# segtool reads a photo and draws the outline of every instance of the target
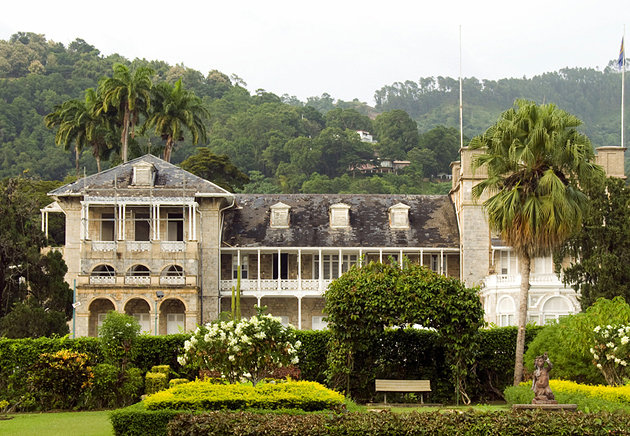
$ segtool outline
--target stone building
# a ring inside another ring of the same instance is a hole
[[[149,154],[49,192],[56,201],[42,210],[44,230],[49,212],[66,214],[66,241],[62,251],[68,267],[67,282],[75,288],[75,323],[77,336],[95,336],[107,311],[114,310],[136,316],[145,332],[158,335],[194,329],[197,324],[216,319],[221,311],[228,311],[240,267],[243,316],[253,315],[255,306],[267,306],[269,312],[302,329],[324,328],[323,293],[330,282],[359,262],[418,262],[440,273],[461,279],[471,286],[479,286],[487,321],[500,325],[515,325],[520,278],[517,259],[510,248],[489,231],[481,202],[472,199],[472,187],[486,176],[482,170],[473,173],[470,166],[475,152],[463,147],[460,160],[452,165],[453,186],[450,195],[296,195],[234,194]],[[540,324],[580,310],[576,293],[555,275],[550,258],[534,259],[530,295],[530,321]],[[598,148],[598,160],[611,176],[623,177],[623,147]]]

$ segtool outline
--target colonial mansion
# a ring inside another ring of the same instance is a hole
[[[149,154],[61,187],[49,193],[55,201],[42,210],[43,227],[46,231],[49,212],[65,214],[66,237],[62,252],[68,266],[67,281],[75,290],[75,335],[96,337],[99,325],[111,309],[133,315],[148,334],[167,334],[194,329],[196,325],[216,319],[221,311],[230,311],[231,297],[240,271],[241,306],[244,317],[254,314],[254,306],[267,306],[270,313],[301,329],[325,328],[323,294],[330,282],[356,264],[369,261],[419,263],[439,273],[464,280],[468,286],[480,286],[486,321],[502,326],[515,324],[520,280],[518,260],[510,247],[490,233],[481,203],[472,199],[472,187],[486,176],[479,170],[473,174],[470,163],[475,152],[463,147],[460,161],[452,164],[452,188],[449,195],[280,194],[235,194]],[[556,275],[550,257],[533,260],[528,321],[540,324],[580,310],[577,294]],[[596,158],[610,176],[623,177],[623,147],[600,147]]]

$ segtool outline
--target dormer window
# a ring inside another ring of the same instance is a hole
[[[409,212],[410,206],[406,205],[402,203],[398,203],[388,208],[389,216],[389,223],[391,229],[409,229]]]
[[[330,228],[346,228],[350,226],[349,214],[350,206],[346,204],[342,203],[338,203],[330,206],[329,214],[330,216]]]
[[[138,186],[151,186],[154,184],[154,180],[155,170],[153,165],[147,162],[142,162],[133,166],[133,179],[132,184]]]
[[[286,204],[280,202],[275,204],[270,207],[270,227],[275,228],[289,228],[290,206]]]

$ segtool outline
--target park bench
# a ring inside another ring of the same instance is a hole
[[[427,392],[431,392],[430,384],[430,380],[402,380],[380,379],[376,379],[375,382],[376,392],[384,392],[384,402],[387,403],[387,392],[403,392],[408,393],[413,392],[417,392],[421,393],[421,404],[424,404],[423,397],[423,393]]]

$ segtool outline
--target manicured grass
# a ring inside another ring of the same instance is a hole
[[[0,420],[0,435],[41,436],[62,436],[66,435],[97,436],[112,436],[113,430],[109,417],[109,411],[89,411],[87,412],[34,413],[10,415],[14,419],[6,420]]]

